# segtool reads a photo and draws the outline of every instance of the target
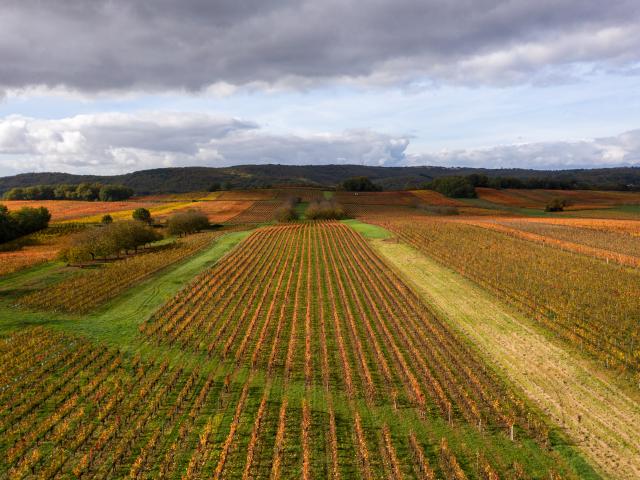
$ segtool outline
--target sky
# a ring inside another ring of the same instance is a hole
[[[550,169],[640,166],[640,2],[636,0],[358,0],[233,0],[59,0],[4,0],[0,4],[0,176],[36,171],[111,174],[168,166],[227,166],[243,164],[355,164],[385,166],[430,165]]]

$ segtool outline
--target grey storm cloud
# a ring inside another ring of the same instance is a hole
[[[351,130],[338,133],[296,135],[290,134],[275,134],[264,130],[254,122],[199,113],[141,112],[137,113],[102,113],[81,115],[60,119],[39,119],[13,115],[0,120],[0,173],[22,172],[26,163],[31,171],[63,171],[110,174],[160,167],[193,165],[228,166],[243,164],[356,164],[382,166],[438,165],[449,166],[556,168],[608,167],[640,164],[640,130],[633,130],[617,136],[569,142],[548,142],[506,145],[487,148],[443,151],[419,154],[407,152],[410,142],[409,137],[393,136],[369,130]]]
[[[35,0],[4,0],[0,6],[0,89],[19,89],[32,86],[61,87],[85,92],[183,89],[197,91],[216,84],[305,86],[328,81],[387,83],[411,81],[415,79],[474,84],[490,84],[555,81],[579,68],[612,69],[634,72],[640,59],[640,3],[636,0],[603,1],[599,0],[366,0],[355,2],[344,0],[252,0],[236,1],[186,0],[69,0],[51,3]]]

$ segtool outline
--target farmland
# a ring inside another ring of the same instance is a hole
[[[147,205],[165,238],[149,245],[75,265],[52,261],[76,229],[97,229],[102,210],[74,212],[74,201],[57,201],[58,222],[63,222],[65,205],[84,222],[56,223],[12,254],[48,247],[44,257],[0,274],[0,478],[445,478],[450,479],[547,478],[637,478],[640,410],[637,387],[640,376],[640,220],[576,217],[541,212],[526,216],[541,203],[505,203],[482,192],[480,202],[450,199],[432,191],[380,192],[328,192],[318,188],[285,187],[142,197],[112,211],[116,223],[129,217],[134,202]],[[291,197],[307,202],[332,197],[354,219],[274,223],[275,210]],[[173,237],[166,232],[164,222],[175,211],[200,210],[214,226],[208,231]],[[613,192],[584,192],[573,196],[591,209],[616,208],[631,197]],[[546,191],[530,191],[532,200],[546,201]],[[514,197],[511,189],[498,195]]]

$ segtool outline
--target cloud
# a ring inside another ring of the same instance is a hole
[[[640,59],[640,9],[636,0],[605,2],[598,0],[364,0],[358,3],[345,0],[248,0],[240,2],[213,2],[206,0],[111,0],[47,2],[36,0],[5,0],[0,9],[0,89],[18,89],[41,86],[89,92],[148,90],[232,91],[239,86],[260,88],[301,87],[336,81],[384,84],[425,80],[469,84],[506,84],[554,82],[586,69],[604,69],[635,73]]]
[[[617,136],[585,140],[503,145],[484,148],[416,153],[407,152],[410,142],[409,136],[394,136],[369,130],[350,130],[339,133],[321,133],[301,135],[269,133],[254,122],[199,113],[155,112],[102,113],[46,120],[20,116],[10,116],[0,120],[0,174],[34,171],[63,171],[75,173],[113,174],[158,167],[203,165],[220,167],[244,164],[356,164],[378,166],[402,166],[423,165],[464,166],[494,168],[503,167],[549,169],[640,165],[640,129],[629,131]]]
[[[405,163],[409,165],[426,165],[459,166],[494,168],[514,168],[561,169],[630,166],[640,166],[640,129],[629,131],[617,136],[600,138],[589,140],[557,142],[545,142],[496,146],[487,148],[456,150],[445,150],[438,152],[407,155]]]
[[[112,174],[157,167],[197,165],[228,166],[239,164],[337,164],[398,165],[405,160],[404,151],[408,145],[409,140],[364,130],[347,131],[340,134],[319,134],[302,136],[269,134],[260,130],[258,125],[252,122],[197,113],[142,112],[138,113],[102,113],[50,120],[45,120],[19,116],[10,116],[0,120],[0,169],[13,173],[20,171],[64,171],[76,173],[91,173]]]

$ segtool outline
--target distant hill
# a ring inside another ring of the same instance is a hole
[[[292,166],[278,165],[244,165],[224,168],[201,167],[165,168],[145,170],[114,176],[80,175],[53,172],[20,174],[8,177],[0,177],[0,194],[14,187],[24,187],[42,184],[51,184],[93,182],[123,184],[132,188],[137,194],[158,193],[174,193],[205,190],[214,183],[225,184],[231,188],[253,188],[288,185],[334,187],[348,177],[366,176],[387,190],[414,188],[437,177],[478,173],[492,177],[549,178],[574,182],[577,188],[593,188],[618,190],[627,188],[640,191],[640,167],[548,171],[521,169],[502,169],[452,168],[427,166],[413,167],[380,167],[353,165]]]

